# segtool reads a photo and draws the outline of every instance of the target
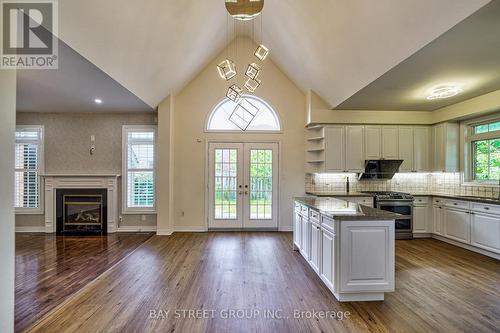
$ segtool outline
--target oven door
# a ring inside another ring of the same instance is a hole
[[[412,229],[412,217],[413,205],[409,202],[394,202],[388,201],[386,202],[377,202],[377,208],[382,210],[391,212],[402,215],[402,216],[395,220],[395,228],[396,232],[406,231],[411,233]]]

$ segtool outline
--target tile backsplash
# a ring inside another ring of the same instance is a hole
[[[333,192],[343,192],[346,188],[346,177],[350,177],[350,192],[369,191],[395,191],[408,192],[413,194],[424,193],[434,193],[460,195],[468,195],[486,197],[498,197],[500,188],[497,186],[491,186],[463,185],[461,181],[461,173],[400,173],[395,175],[393,179],[389,180],[367,180],[357,181],[357,174],[306,174],[306,191]]]

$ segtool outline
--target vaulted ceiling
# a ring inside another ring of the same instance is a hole
[[[266,0],[263,15],[264,43],[270,48],[273,61],[281,67],[298,86],[305,90],[312,89],[319,93],[331,106],[336,106],[487,3],[489,0],[349,0]],[[166,96],[179,90],[191,80],[209,61],[225,47],[227,22],[224,0],[146,0],[142,1],[122,0],[59,0],[59,38],[153,108]],[[239,33],[244,34],[249,29],[242,28]]]

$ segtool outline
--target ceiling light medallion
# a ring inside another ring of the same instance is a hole
[[[264,0],[225,0],[226,9],[230,13],[232,17],[238,20],[245,21],[251,20],[258,16],[262,12],[264,5]]]
[[[427,100],[432,100],[449,98],[457,95],[463,91],[464,90],[460,87],[456,85],[441,85],[434,88],[433,88],[431,93],[427,98]]]

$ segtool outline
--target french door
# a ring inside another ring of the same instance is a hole
[[[278,143],[209,143],[209,178],[208,194],[209,204],[209,228],[240,229],[278,229],[277,213],[278,205]]]

